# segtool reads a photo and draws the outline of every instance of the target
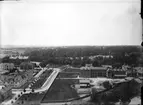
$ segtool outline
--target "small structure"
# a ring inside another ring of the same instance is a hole
[[[82,75],[80,76],[90,78],[102,77],[106,77],[107,73],[106,73],[108,68],[104,67],[82,67],[81,69],[81,73]]]
[[[78,72],[60,72],[57,78],[76,78],[80,75],[79,74]]]
[[[91,78],[98,77],[106,77],[107,68],[105,67],[92,67],[91,70]]]
[[[113,78],[123,78],[127,77],[127,71],[122,69],[110,69],[107,71],[107,75],[109,75],[106,77]]]
[[[27,56],[22,56],[18,55],[20,56],[10,56],[9,59],[17,59],[26,60],[30,58]]]
[[[127,76],[130,77],[137,77],[138,75],[137,70],[132,68],[133,69],[128,69],[127,72]]]
[[[88,79],[79,79],[80,88],[89,88],[90,86],[90,80]]]
[[[127,74],[126,70],[120,69],[113,69],[113,77],[116,78],[124,78],[128,75]]]
[[[79,68],[67,68],[61,72],[70,72],[79,73],[79,76],[85,78],[90,78],[103,77],[107,77],[107,70],[110,68],[102,67],[94,67],[90,65],[87,66]]]

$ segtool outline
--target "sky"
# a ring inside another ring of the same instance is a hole
[[[4,2],[0,4],[0,44],[3,46],[7,45],[26,46],[62,46],[85,45],[140,45],[142,40],[142,25],[141,27],[142,22],[139,14],[140,12],[140,0],[110,0],[103,0],[99,1],[95,0],[90,1],[84,0],[80,0],[72,2],[68,0],[70,2],[66,2],[59,0],[54,1],[46,0],[49,2],[35,2],[32,0],[23,0],[18,2]],[[30,1],[26,3],[25,1]]]

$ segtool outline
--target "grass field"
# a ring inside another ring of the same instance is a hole
[[[44,96],[45,93],[31,93],[29,94],[25,94],[21,96],[23,97],[20,97],[18,101],[15,101],[17,102],[12,105],[39,105],[41,101]]]
[[[42,101],[42,103],[49,102],[51,102],[56,101],[54,102],[59,101],[66,101],[66,100],[79,97],[78,94],[75,89],[70,86],[74,83],[72,81],[66,80],[56,79],[50,88],[45,95]]]

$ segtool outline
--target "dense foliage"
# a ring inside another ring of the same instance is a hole
[[[126,64],[133,66],[143,66],[143,55],[141,47],[137,46],[78,46],[74,47],[70,46],[72,47],[62,47],[44,48],[33,48],[33,50],[29,50],[25,51],[24,55],[29,56],[29,60],[41,62],[41,66],[46,66],[46,64],[51,64],[66,65],[68,64],[74,66],[83,66],[88,63],[92,63],[94,67],[95,66],[108,65],[112,65],[116,67],[120,67],[121,65]],[[6,62],[9,61],[7,57],[3,58],[2,62]],[[12,62],[19,64],[19,60],[16,60]],[[98,55],[102,55],[101,56],[95,57],[93,57]],[[104,56],[110,56],[108,57],[102,57]],[[90,59],[91,56],[94,59]]]

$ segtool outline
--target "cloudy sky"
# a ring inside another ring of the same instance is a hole
[[[75,2],[72,2],[69,0],[70,2],[64,2],[60,0],[54,1],[46,0],[49,2],[34,2],[31,0],[23,0],[20,2],[4,2],[0,4],[0,26],[1,24],[0,31],[0,39],[1,37],[0,45],[14,45],[37,46],[57,46],[80,45],[140,45],[142,37],[141,32],[142,34],[141,23],[142,25],[141,19],[139,14],[140,12],[140,0],[103,0],[101,1],[93,0],[89,2],[83,2],[83,0],[79,0]],[[31,1],[33,2],[24,2],[26,1]]]

